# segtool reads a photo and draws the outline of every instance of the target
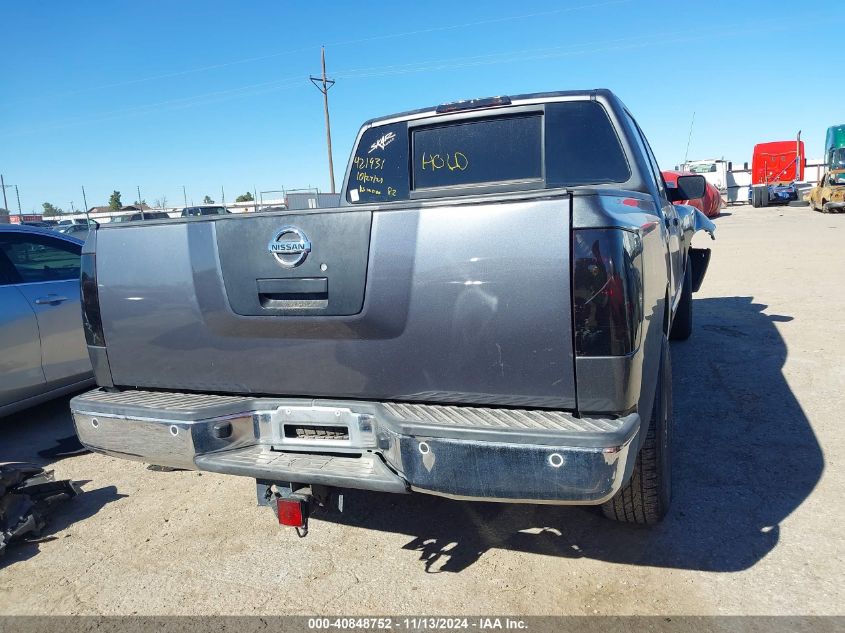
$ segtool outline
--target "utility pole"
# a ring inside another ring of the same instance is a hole
[[[88,206],[87,199],[85,191],[84,186],[82,186],[82,192],[85,209],[86,218],[90,224],[89,208]]]
[[[17,201],[18,213],[20,216],[22,212],[21,210],[21,206],[19,193],[17,184],[15,186],[16,197]]]
[[[336,82],[327,78],[326,72],[325,49],[323,45],[321,52],[322,76],[318,77],[310,76],[310,80],[318,89],[323,95],[326,128],[328,159],[330,183],[330,187],[331,193],[335,193],[335,183],[333,167],[330,121],[328,105],[328,91]]]
[[[141,197],[140,188],[141,187],[137,186],[138,200],[138,204],[141,214],[141,219],[144,220],[145,218],[142,199]]]
[[[1,173],[0,175],[0,187],[3,191],[4,207],[2,207],[6,210],[8,210],[8,206],[6,196],[6,187],[3,175]]]
[[[221,186],[221,204],[225,206],[225,194],[223,186]]]
[[[187,200],[186,189],[185,185],[182,186],[183,191],[184,205],[186,208],[188,205]]]

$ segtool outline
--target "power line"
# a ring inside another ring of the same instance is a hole
[[[408,31],[388,33],[349,40],[328,43],[327,46],[338,47],[432,33],[450,31],[511,21],[602,8],[612,5],[627,4],[634,0],[607,0],[607,1],[522,14],[479,20],[453,25],[436,26]],[[308,46],[256,56],[176,71],[145,77],[116,82],[56,94],[52,96],[68,96],[96,90],[101,90],[143,83],[182,76],[291,55],[296,53],[314,51],[314,46]]]
[[[335,77],[347,79],[363,79],[375,77],[458,69],[462,68],[565,57],[680,43],[686,44],[699,40],[712,40],[714,36],[709,33],[704,35],[667,37],[661,33],[606,41],[598,47],[594,42],[582,47],[557,47],[495,53],[481,56],[465,56],[434,61],[353,69],[335,72]],[[285,83],[287,79],[248,85],[236,88],[175,99],[113,111],[102,116],[85,119],[72,119],[51,124],[43,124],[35,128],[0,131],[0,136],[8,138],[35,132],[41,132],[123,118],[127,116],[152,114],[160,111],[180,109],[254,95],[295,88],[302,84],[294,83]],[[720,32],[716,39],[723,39],[746,34],[747,29]],[[773,24],[765,27],[768,31],[785,29],[784,25]],[[812,22],[804,20],[802,26]]]
[[[36,130],[16,128],[8,137],[24,135],[33,131],[43,132],[75,126],[96,123],[138,115],[150,114],[162,111],[181,109],[199,104],[205,105],[231,99],[268,93],[298,87],[299,77],[292,77],[246,85],[236,88],[217,91],[114,110],[89,118],[79,118],[39,125]],[[561,46],[557,47],[499,52],[486,55],[467,56],[423,62],[352,69],[337,72],[336,76],[351,79],[363,79],[382,76],[424,72],[552,58],[620,49],[615,46],[589,47],[580,51]],[[635,42],[634,47],[665,43],[665,36],[651,35],[609,40],[607,44]],[[655,40],[640,43],[645,37]],[[693,39],[687,36],[682,41]]]
[[[142,115],[163,111],[180,109],[193,106],[198,103],[207,104],[248,96],[254,96],[278,90],[299,87],[301,80],[301,74],[283,79],[246,85],[231,89],[216,91],[141,105],[137,105],[101,113],[94,117],[85,118],[81,117],[40,125],[35,130],[17,129],[10,136],[20,135],[32,131],[43,132],[82,124],[97,123],[105,121],[123,118],[127,116]],[[268,87],[263,90],[252,90],[263,87]]]

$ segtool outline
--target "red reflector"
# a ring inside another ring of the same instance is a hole
[[[285,526],[302,528],[305,527],[305,518],[306,514],[304,501],[292,499],[288,500],[280,498],[277,502],[277,509],[279,524]]]

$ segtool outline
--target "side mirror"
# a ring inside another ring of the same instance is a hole
[[[690,200],[702,198],[704,196],[706,188],[706,181],[704,177],[699,175],[689,175],[687,176],[679,176],[675,188],[667,183],[667,194],[670,202],[675,202],[683,200]]]

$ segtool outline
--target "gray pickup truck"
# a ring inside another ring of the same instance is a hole
[[[652,523],[662,519],[669,505],[672,411],[669,339],[689,337],[692,325],[692,297],[706,271],[710,250],[691,248],[693,232],[714,227],[698,210],[672,203],[702,196],[702,176],[681,177],[668,188],[642,131],[620,100],[606,89],[474,99],[372,120],[362,125],[345,176],[340,208],[190,218],[99,226],[88,238],[82,256],[83,319],[98,388],[71,401],[78,436],[91,450],[159,465],[254,477],[260,503],[271,505],[282,524],[305,528],[309,510],[342,499],[343,488],[399,493],[418,492],[464,500],[600,505],[607,516],[625,522]]]

